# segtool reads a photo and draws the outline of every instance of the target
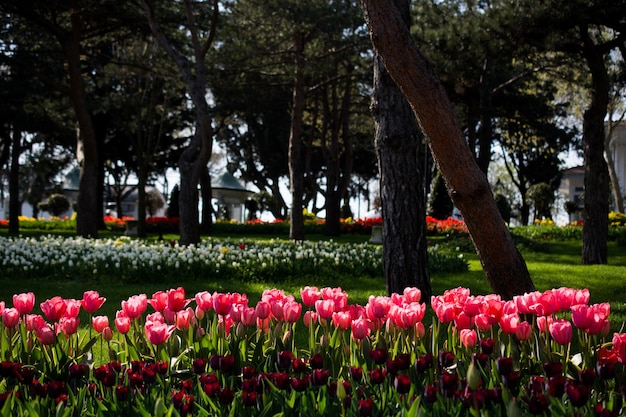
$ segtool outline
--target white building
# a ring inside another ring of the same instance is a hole
[[[608,149],[613,159],[615,169],[622,195],[626,194],[626,123],[619,123],[614,128]],[[573,202],[577,204],[580,211],[583,207],[584,189],[584,167],[581,166],[568,169],[564,171],[560,187],[558,192],[563,196],[565,201]],[[581,219],[581,211],[578,212],[570,214],[569,222]]]

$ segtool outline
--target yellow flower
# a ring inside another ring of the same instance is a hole
[[[220,250],[222,254],[226,254],[228,252],[228,248],[226,247],[222,247]]]

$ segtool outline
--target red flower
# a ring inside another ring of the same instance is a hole
[[[99,295],[98,291],[85,291],[81,303],[82,307],[85,311],[89,313],[93,313],[100,309],[106,300],[106,298]]]

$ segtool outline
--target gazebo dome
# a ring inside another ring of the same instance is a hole
[[[232,174],[224,171],[223,173],[213,178],[211,182],[212,194],[212,198],[218,199],[220,202],[228,204],[241,204],[245,202],[248,197],[255,192],[247,190]]]

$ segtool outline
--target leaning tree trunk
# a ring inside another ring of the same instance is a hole
[[[527,267],[512,238],[499,212],[486,177],[478,167],[467,145],[444,88],[430,65],[421,54],[413,42],[410,33],[394,0],[362,0],[363,9],[373,45],[393,79],[407,98],[428,140],[432,154],[445,180],[451,197],[463,216],[486,276],[494,292],[508,299],[515,295],[534,290]]]
[[[604,158],[604,118],[608,110],[609,84],[609,79],[605,65],[603,52],[593,46],[585,27],[581,32],[585,45],[583,53],[590,69],[592,77],[592,98],[589,108],[585,111],[583,121],[583,141],[585,174],[584,185],[585,189],[582,258],[582,264],[606,264],[608,260],[608,253],[607,242],[608,238],[609,188],[609,180],[607,164]]]
[[[421,291],[424,299],[429,300],[432,293],[428,268],[427,257],[426,225],[425,221],[426,213],[422,178],[424,174],[420,152],[423,137],[417,125],[409,104],[387,72],[379,56],[375,56],[374,87],[372,102],[372,110],[376,124],[375,146],[378,159],[383,226],[383,264],[387,293],[401,293],[407,287],[418,287]],[[402,10],[408,19],[410,3],[406,0],[401,0]]]

